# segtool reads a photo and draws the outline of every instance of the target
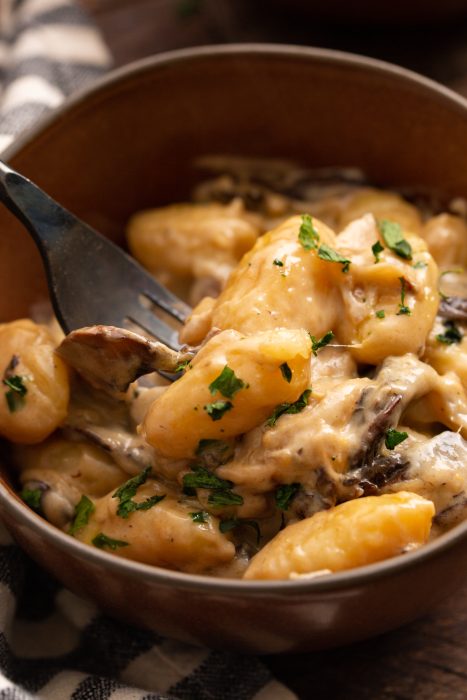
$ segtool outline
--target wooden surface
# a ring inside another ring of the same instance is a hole
[[[467,95],[467,16],[450,22],[416,25],[327,25],[311,14],[302,15],[289,11],[285,13],[268,0],[121,0],[81,0],[97,21],[118,65],[165,50],[189,46],[237,41],[269,41],[323,46],[356,52],[388,60],[424,73]],[[467,586],[425,618],[395,632],[346,648],[313,654],[264,658],[273,673],[304,699],[325,700],[467,700]]]

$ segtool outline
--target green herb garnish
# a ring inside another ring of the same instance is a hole
[[[44,491],[38,488],[34,489],[29,489],[25,488],[20,492],[20,496],[25,503],[36,512],[40,512],[41,508],[41,498]]]
[[[447,330],[442,334],[436,335],[436,340],[444,344],[449,345],[456,343],[460,343],[462,341],[463,335],[462,333],[453,321],[447,320],[442,323]]]
[[[399,305],[399,310],[396,315],[411,315],[411,310],[405,305],[406,287],[407,283],[404,277],[399,277],[401,288],[401,301]]]
[[[385,317],[385,311],[386,310],[382,309],[375,312],[375,316],[380,319],[386,318]]]
[[[416,263],[412,265],[413,268],[418,269],[422,269],[427,267],[427,263],[423,261],[417,261]]]
[[[209,495],[208,500],[209,505],[218,506],[216,507],[235,505],[235,506],[244,504],[244,500],[242,496],[228,489],[229,490],[218,490],[214,491]]]
[[[273,264],[274,265],[279,267],[283,267],[284,265],[283,261],[282,261],[279,259],[274,259]]]
[[[175,370],[176,373],[180,372],[188,368],[191,360],[187,359],[179,363]]]
[[[192,467],[192,473],[188,473],[183,476],[183,487],[189,489],[210,489],[208,490],[219,489],[224,490],[229,489],[233,486],[233,482],[220,478],[204,467],[198,466]]]
[[[193,522],[199,524],[207,523],[208,521],[209,513],[205,511],[199,511],[195,512],[190,512],[189,514],[192,519]]]
[[[204,408],[213,421],[219,420],[223,417],[224,413],[232,409],[234,405],[229,401],[225,401],[221,400],[205,405]]]
[[[296,414],[302,411],[308,405],[308,398],[311,393],[311,389],[306,389],[294,403],[283,403],[278,405],[274,410],[272,415],[266,422],[266,426],[272,427],[275,425],[279,417],[285,414]]]
[[[407,260],[412,260],[412,249],[410,244],[404,239],[401,226],[395,222],[384,219],[378,222],[378,227],[385,242],[388,247],[399,256]]]
[[[280,369],[283,377],[288,383],[290,383],[292,378],[292,371],[289,366],[286,362],[285,362],[280,365]]]
[[[309,334],[312,342],[312,351],[314,356],[317,356],[317,351],[329,344],[334,337],[334,333],[332,331],[328,331],[321,339],[317,340],[313,335]]]
[[[245,382],[236,376],[234,371],[226,364],[221,373],[209,386],[209,392],[213,395],[217,392],[228,398],[232,398],[236,392],[245,387]]]
[[[2,383],[10,389],[5,394],[5,398],[10,412],[12,413],[20,409],[24,406],[24,398],[28,390],[24,383],[24,378],[19,375],[14,375],[3,378]]]
[[[278,508],[284,511],[287,511],[292,501],[297,494],[302,484],[296,482],[289,484],[284,484],[278,487],[275,493],[275,501]]]
[[[307,214],[301,216],[302,222],[300,227],[298,237],[299,241],[305,250],[309,250],[316,249],[320,239],[318,231],[314,228],[311,216]]]
[[[351,260],[344,257],[342,255],[325,244],[322,244],[318,250],[318,257],[326,261],[331,262],[341,263],[343,265],[342,270],[343,273],[347,273],[351,264]]]
[[[380,241],[377,241],[376,243],[372,245],[372,251],[375,258],[375,263],[379,263],[380,261],[380,254],[384,249]]]
[[[408,432],[400,432],[395,429],[391,428],[386,431],[385,441],[385,445],[387,449],[392,450],[399,444],[408,438]]]
[[[119,499],[119,504],[117,510],[117,515],[125,519],[129,517],[130,513],[140,510],[147,510],[154,506],[165,498],[165,494],[152,496],[148,498],[143,502],[137,503],[132,500],[136,493],[138,488],[145,483],[151,470],[151,466],[147,466],[140,474],[133,477],[119,487],[112,497]]]
[[[188,473],[183,476],[183,489],[185,493],[190,493],[194,489],[204,489],[212,491],[208,498],[208,502],[213,505],[219,506],[226,505],[239,505],[243,504],[243,498],[239,495],[232,492],[233,482],[220,478],[204,467],[198,466],[192,467],[192,473]]]
[[[230,531],[238,527],[243,526],[251,527],[255,530],[256,536],[256,544],[259,545],[261,534],[260,528],[258,522],[251,519],[247,519],[232,518],[228,519],[220,520],[219,527],[220,532],[225,533]]]
[[[128,542],[121,540],[113,539],[109,537],[103,533],[98,533],[92,541],[92,544],[97,547],[102,549],[104,548],[108,548],[113,551],[120,547],[130,546]]]
[[[88,523],[91,515],[94,511],[95,507],[93,503],[86,495],[82,495],[81,499],[75,507],[74,519],[69,529],[69,534],[74,535]]]

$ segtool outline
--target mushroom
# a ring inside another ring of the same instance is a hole
[[[99,325],[75,330],[66,336],[56,351],[65,362],[79,373],[88,383],[97,388],[103,389],[110,393],[118,393],[125,392],[130,384],[143,375],[156,371],[160,372],[175,373],[180,364],[192,358],[194,354],[190,351],[182,352],[174,351],[162,343],[127,330],[110,326]]]

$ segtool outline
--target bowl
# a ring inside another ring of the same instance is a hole
[[[79,216],[116,241],[122,242],[125,222],[137,209],[185,199],[198,175],[192,164],[199,155],[218,154],[288,158],[312,166],[340,165],[361,167],[373,182],[385,186],[411,186],[437,192],[444,197],[467,196],[467,102],[437,84],[402,69],[373,60],[326,50],[270,45],[243,45],[185,50],[147,59],[115,72],[67,102],[9,148],[5,158]],[[396,627],[422,614],[461,585],[467,574],[467,522],[418,550],[374,565],[311,580],[265,582],[225,580],[175,572],[126,560],[84,545],[47,523],[25,506],[14,491],[5,466],[0,483],[1,517],[21,547],[64,585],[95,602],[112,615],[172,637],[217,648],[266,653],[306,651],[350,643]],[[0,319],[4,321],[26,315],[31,304],[47,294],[39,255],[22,227],[2,208],[0,215]]]

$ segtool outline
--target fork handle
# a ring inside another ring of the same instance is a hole
[[[63,232],[71,226],[73,221],[73,216],[28,179],[11,168],[0,160],[0,200],[11,212],[17,218],[23,223],[36,242],[43,256],[48,254],[52,245],[57,243]]]

